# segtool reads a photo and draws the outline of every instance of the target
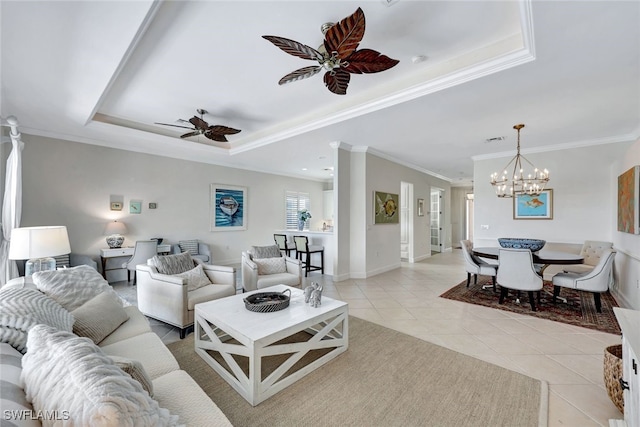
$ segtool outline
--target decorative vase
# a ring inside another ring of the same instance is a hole
[[[299,231],[303,231],[305,223],[305,221],[301,220],[299,220],[298,223],[298,229]]]

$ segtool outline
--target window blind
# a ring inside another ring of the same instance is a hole
[[[305,209],[309,210],[310,202],[309,193],[286,191],[285,199],[286,225],[286,229],[297,230],[298,228],[298,211]],[[305,224],[305,229],[308,229],[309,223]]]

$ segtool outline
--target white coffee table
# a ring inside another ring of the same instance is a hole
[[[321,307],[314,308],[304,302],[303,290],[283,285],[270,287],[195,305],[195,351],[242,396],[253,406],[257,405],[347,350],[348,346],[348,303],[322,296]],[[254,292],[280,292],[291,289],[290,307],[271,313],[259,313],[246,310],[243,299]],[[270,356],[290,354],[267,378],[262,379],[263,358]],[[329,352],[291,373],[286,372],[312,350],[331,349]],[[249,375],[245,374],[232,355],[248,357]],[[302,331],[310,333],[299,341],[275,344]],[[205,350],[212,350],[218,353],[226,363],[226,368]]]

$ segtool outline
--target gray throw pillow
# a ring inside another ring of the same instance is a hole
[[[271,258],[278,257],[282,257],[281,252],[277,245],[271,245],[269,246],[252,246],[252,257],[255,259]]]
[[[198,244],[198,240],[187,240],[183,241],[179,241],[179,246],[182,252],[188,252],[192,255],[198,255],[199,253]]]
[[[78,336],[90,338],[96,345],[113,332],[123,323],[130,318],[124,309],[121,302],[115,294],[110,292],[103,292],[71,312],[75,319],[73,327],[73,332]]]
[[[151,265],[155,266],[159,273],[168,275],[181,274],[194,268],[193,260],[189,252],[185,252],[178,254],[160,256],[156,255],[151,260]]]

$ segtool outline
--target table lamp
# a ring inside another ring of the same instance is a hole
[[[36,272],[56,269],[56,261],[52,257],[71,253],[67,230],[66,226],[39,226],[37,227],[25,227],[12,229],[9,253],[9,259],[16,260],[27,260],[25,267],[25,276],[29,276]]]
[[[105,228],[104,234],[107,235],[106,241],[110,249],[121,248],[124,241],[122,234],[126,234],[127,229],[124,223],[119,222],[115,221],[109,222]]]

